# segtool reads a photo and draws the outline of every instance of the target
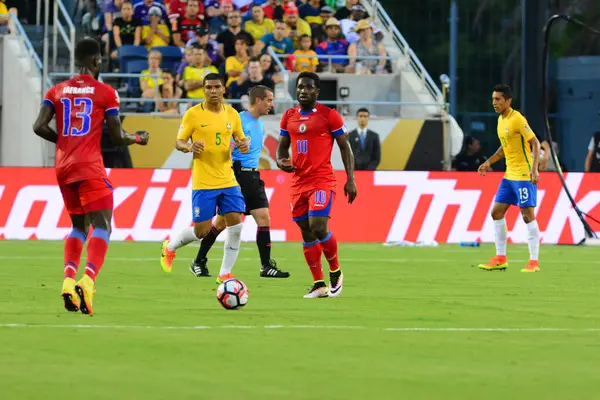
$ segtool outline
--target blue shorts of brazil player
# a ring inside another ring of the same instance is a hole
[[[204,189],[192,191],[192,200],[193,222],[201,222],[211,220],[216,214],[217,207],[222,215],[232,212],[244,213],[246,208],[244,199],[241,190],[239,186],[233,186],[233,187],[217,189]]]
[[[520,181],[510,180],[503,178],[495,198],[495,202],[514,205],[522,208],[537,207],[537,186],[530,181]]]

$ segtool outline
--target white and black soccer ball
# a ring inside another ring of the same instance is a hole
[[[241,308],[247,304],[249,293],[246,285],[240,280],[234,278],[225,281],[220,284],[217,289],[216,295],[219,302],[225,309],[231,310]]]

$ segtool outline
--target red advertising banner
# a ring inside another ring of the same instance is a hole
[[[333,209],[330,227],[341,242],[435,241],[441,243],[455,243],[463,241],[493,242],[493,227],[489,215],[502,174],[494,172],[483,178],[475,173],[378,171],[356,173],[358,197],[351,206],[343,196],[344,172],[338,172],[338,193]],[[190,170],[146,169],[114,169],[107,172],[114,186],[115,207],[112,240],[160,241],[190,224],[192,216]],[[70,230],[69,218],[64,209],[61,195],[52,168],[0,168],[0,239],[63,239]],[[584,238],[584,230],[555,173],[543,173],[538,188],[538,202],[537,215],[543,243],[573,244]],[[273,241],[301,241],[301,236],[291,217],[289,199],[289,175],[280,171],[262,171],[262,175],[271,204],[272,234]],[[567,183],[580,209],[591,217],[588,221],[594,230],[600,233],[600,225],[591,219],[600,220],[600,174],[569,173],[566,177]],[[518,210],[512,207],[506,217],[510,241],[525,244],[527,232]],[[242,235],[243,240],[254,241],[256,228],[253,218],[246,218]]]

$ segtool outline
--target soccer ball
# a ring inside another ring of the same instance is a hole
[[[235,279],[230,279],[223,282],[218,286],[216,294],[219,302],[224,308],[229,310],[241,308],[247,304],[249,294],[246,285],[242,281]]]

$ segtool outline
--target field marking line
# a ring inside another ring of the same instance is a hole
[[[119,330],[166,330],[177,331],[200,330],[242,330],[259,329],[282,330],[376,330],[390,332],[464,332],[468,333],[479,332],[490,332],[509,333],[532,332],[542,333],[547,332],[600,333],[600,328],[564,328],[542,327],[504,328],[464,327],[400,327],[384,328],[361,326],[295,325],[231,325],[211,326],[207,325],[189,326],[164,326],[142,325],[97,325],[75,324],[38,324],[7,323],[0,324],[0,328],[27,329],[27,328],[58,329],[96,329]]]
[[[349,262],[361,262],[370,263],[374,262],[397,263],[422,263],[426,262],[441,263],[447,263],[464,264],[471,263],[474,265],[485,260],[481,259],[465,260],[461,260],[413,258],[351,258],[341,257],[342,261]],[[63,255],[37,256],[4,256],[0,255],[0,260],[63,260]],[[149,262],[158,262],[160,257],[108,257],[106,261]],[[600,260],[591,260],[566,262],[558,260],[542,260],[540,265],[549,264],[565,264],[565,265],[577,263],[586,264],[600,264]],[[244,261],[259,261],[259,257],[241,257],[237,260]],[[277,260],[286,261],[304,261],[300,258],[277,258]],[[189,263],[191,259],[180,258],[173,261],[180,263]],[[526,262],[529,260],[523,259],[510,259],[510,262]]]

